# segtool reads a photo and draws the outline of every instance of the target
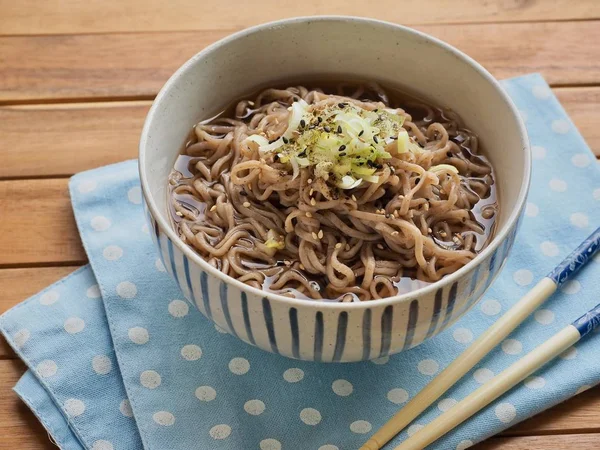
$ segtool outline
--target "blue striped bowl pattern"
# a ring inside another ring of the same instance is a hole
[[[450,284],[439,281],[439,289],[424,293],[415,292],[414,298],[392,302],[385,300],[371,301],[348,306],[342,303],[319,303],[315,301],[290,302],[269,294],[257,295],[251,287],[243,290],[204,270],[186,255],[179,246],[186,246],[181,242],[173,242],[149,212],[144,198],[144,205],[152,236],[167,271],[178,283],[185,297],[194,304],[208,318],[224,330],[244,341],[267,351],[298,359],[323,362],[352,362],[385,357],[414,347],[452,325],[480,299],[502,267],[512,246],[519,223],[515,223],[505,239],[484,259],[474,263],[462,277]]]

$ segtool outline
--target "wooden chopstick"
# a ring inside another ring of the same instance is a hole
[[[457,426],[522,381],[538,369],[565,351],[600,325],[600,304],[556,334],[466,397],[395,448],[394,450],[421,450]]]
[[[600,248],[600,228],[598,228],[569,255],[552,271],[540,281],[523,297],[488,329],[479,338],[411,400],[407,405],[394,416],[382,427],[362,446],[359,450],[378,450],[409,424],[467,373],[496,346],[501,342],[551,295],[584,265]]]

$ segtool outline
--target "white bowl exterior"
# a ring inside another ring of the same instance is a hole
[[[451,324],[481,296],[503,263],[512,244],[528,186],[530,163],[529,151],[524,127],[514,107],[490,76],[475,63],[446,45],[406,28],[372,20],[340,17],[295,19],[261,26],[237,34],[213,45],[191,59],[169,80],[157,98],[147,118],[140,145],[140,168],[143,192],[150,211],[149,217],[166,266],[170,272],[175,272],[184,293],[206,315],[223,328],[263,349],[302,359],[328,361],[355,361],[383,356],[414,346]],[[247,288],[209,269],[204,261],[177,238],[168,223],[166,181],[180,147],[192,126],[199,120],[217,113],[227,102],[270,82],[323,74],[337,74],[403,86],[439,105],[452,107],[479,136],[495,169],[501,205],[495,242],[471,264],[426,290],[393,302],[383,300],[348,306],[292,301],[276,295]]]

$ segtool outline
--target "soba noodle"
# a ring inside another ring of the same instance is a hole
[[[496,206],[492,166],[478,151],[478,137],[464,127],[457,114],[387,90],[373,83],[359,84],[342,83],[329,90],[299,86],[264,90],[251,99],[243,99],[220,116],[197,124],[169,179],[169,198],[174,226],[181,238],[215,268],[252,286],[294,297],[343,301],[371,300],[395,295],[411,288],[409,279],[432,282],[464,266],[486,245],[493,230]],[[372,153],[355,152],[355,159],[348,160],[346,145],[336,146],[332,160],[323,159],[315,148],[299,147],[307,135],[314,142],[353,142]],[[356,134],[361,126],[367,127],[367,134]]]

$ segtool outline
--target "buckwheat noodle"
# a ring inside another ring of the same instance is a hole
[[[392,296],[407,290],[406,280],[435,281],[467,264],[487,244],[493,231],[497,207],[492,166],[479,152],[477,136],[463,126],[459,117],[453,111],[437,108],[411,98],[401,101],[375,83],[353,84],[341,83],[326,93],[320,88],[310,89],[302,86],[264,90],[251,100],[241,100],[226,113],[196,125],[169,179],[169,199],[174,226],[183,241],[194,248],[208,263],[228,275],[250,285],[293,297],[342,301],[370,300]],[[312,167],[303,167],[295,179],[289,163],[282,163],[275,153],[262,154],[244,139],[257,133],[273,141],[285,133],[291,113],[287,108],[301,98],[315,109],[343,102],[371,111],[390,107],[405,118],[402,126],[423,151],[395,153],[391,144],[388,149],[393,158],[377,166],[378,183],[363,183],[354,189],[341,190],[314,176]],[[265,244],[273,235],[285,240],[283,248],[272,249]],[[442,168],[434,172],[429,169],[440,164]],[[450,170],[445,165],[454,166],[459,172]]]

